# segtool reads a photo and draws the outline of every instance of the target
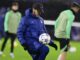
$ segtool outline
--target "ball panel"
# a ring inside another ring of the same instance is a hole
[[[44,33],[40,35],[39,38],[39,42],[43,43],[44,44],[49,44],[51,39],[50,35],[46,33]]]

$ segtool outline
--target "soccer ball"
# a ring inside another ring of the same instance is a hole
[[[42,33],[39,37],[39,42],[43,43],[44,44],[49,44],[51,39],[50,35],[46,33]]]
[[[69,52],[73,53],[77,51],[76,47],[70,47],[69,50]]]

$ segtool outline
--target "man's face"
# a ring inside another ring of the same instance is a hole
[[[42,13],[44,13],[43,10],[37,10],[40,16]]]
[[[39,7],[41,8],[37,9],[40,16],[43,12],[44,13],[43,7]]]
[[[33,12],[32,13],[37,16],[39,16],[39,14],[37,10],[33,8]]]
[[[19,6],[17,5],[13,5],[12,8],[12,10],[16,11],[17,9],[18,11]]]
[[[38,10],[33,8],[33,14],[37,16],[41,15],[41,11]]]
[[[80,9],[79,7],[76,7],[74,8],[76,13],[78,13]]]

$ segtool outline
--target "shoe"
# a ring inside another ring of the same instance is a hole
[[[14,58],[14,53],[10,53],[11,58]]]
[[[0,51],[0,56],[2,56],[3,52]]]

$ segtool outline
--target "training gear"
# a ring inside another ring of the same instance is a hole
[[[21,18],[21,16],[20,12],[14,12],[11,10],[7,12],[5,16],[4,27],[5,32],[7,32],[7,31],[11,33],[15,33],[16,34],[17,33],[17,29]]]
[[[69,39],[70,37],[71,27],[75,17],[73,11],[71,10],[66,10],[62,12],[61,13],[56,21],[55,26],[55,37],[60,38],[65,38]]]
[[[1,50],[0,52],[0,56],[2,56],[3,52]]]
[[[10,53],[11,58],[14,58],[14,54],[12,53]]]

